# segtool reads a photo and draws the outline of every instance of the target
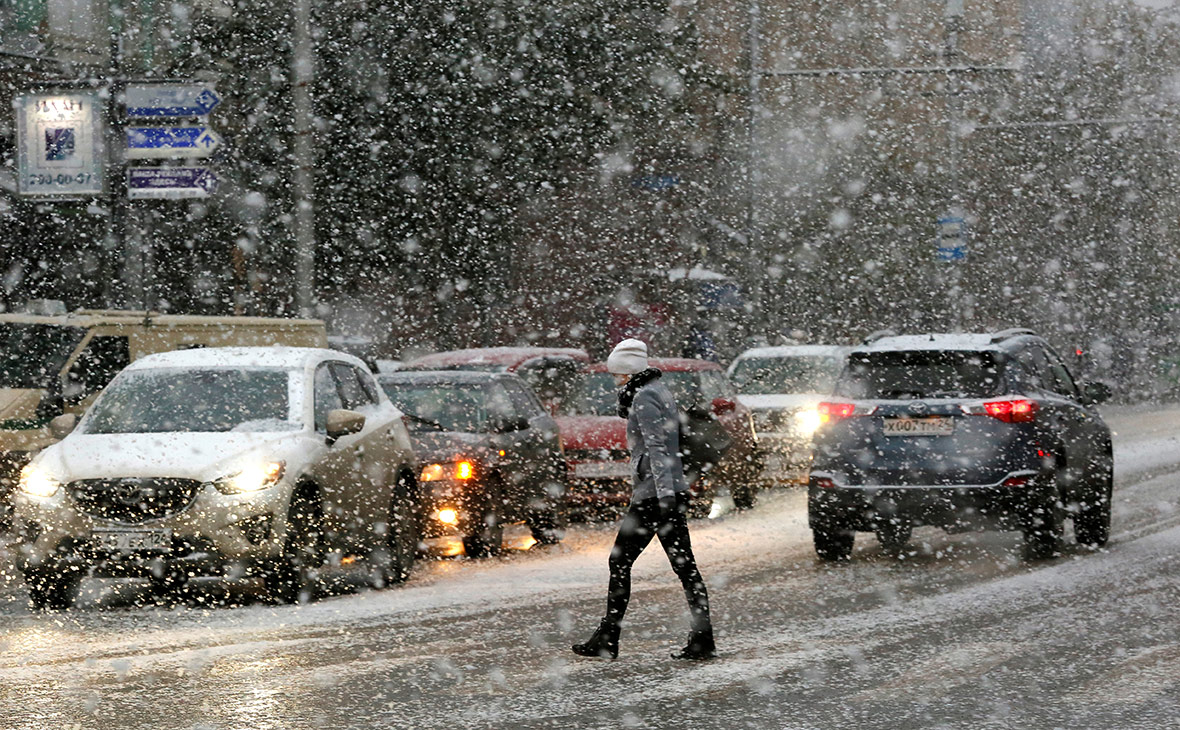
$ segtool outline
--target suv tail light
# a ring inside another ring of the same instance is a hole
[[[991,401],[985,402],[981,405],[963,406],[965,412],[972,415],[986,415],[1008,423],[1027,423],[1035,421],[1036,415],[1039,410],[1039,402],[1028,399],[1009,399],[1011,400]]]
[[[863,406],[853,403],[831,402],[820,402],[817,407],[820,426],[851,417],[870,415],[876,411],[876,407]]]

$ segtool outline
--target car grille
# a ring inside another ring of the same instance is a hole
[[[125,478],[121,479],[99,479],[79,480],[70,483],[69,490],[78,508],[84,513],[93,517],[132,524],[163,518],[181,512],[191,504],[202,483],[195,480],[172,478]]]
[[[20,472],[29,460],[29,454],[25,452],[5,452],[0,454],[0,493],[14,489],[19,480]]]
[[[568,461],[577,462],[618,461],[630,461],[630,452],[622,449],[570,449],[566,448],[565,454]]]

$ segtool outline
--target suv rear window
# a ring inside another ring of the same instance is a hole
[[[912,352],[890,352],[854,353],[849,359],[847,367],[836,384],[835,395],[852,399],[885,400],[934,399],[939,398],[982,398],[997,395],[1001,390],[1001,376],[992,352],[933,351],[916,351]]]

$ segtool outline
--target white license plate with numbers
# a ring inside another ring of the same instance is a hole
[[[883,424],[883,431],[886,436],[948,436],[954,433],[954,419],[949,417],[926,417],[924,418],[885,418]]]
[[[93,539],[97,546],[108,551],[126,553],[144,550],[161,551],[171,550],[171,531],[162,529],[148,530],[97,529],[92,532]]]
[[[611,479],[622,479],[629,478],[631,474],[630,462],[584,462],[574,464],[574,477],[588,479],[600,478]]]

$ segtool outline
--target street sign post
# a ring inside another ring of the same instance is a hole
[[[216,151],[222,143],[222,138],[208,126],[174,126],[172,127],[129,127],[126,131],[127,146],[126,155],[128,159],[164,159],[194,157],[208,157]]]
[[[104,149],[102,132],[101,105],[97,92],[70,92],[55,94],[21,94],[13,99],[17,119],[18,163],[18,190],[21,195],[53,199],[76,199],[102,194],[104,187]]]
[[[207,116],[221,101],[220,97],[210,84],[128,84],[124,94],[127,117],[134,118],[199,117]]]
[[[138,167],[128,169],[128,198],[133,200],[152,199],[176,199],[207,198],[216,189],[218,181],[213,171],[203,167]]]
[[[964,261],[967,257],[965,221],[961,215],[949,214],[937,220],[937,237],[936,252],[938,260],[947,262]]]

